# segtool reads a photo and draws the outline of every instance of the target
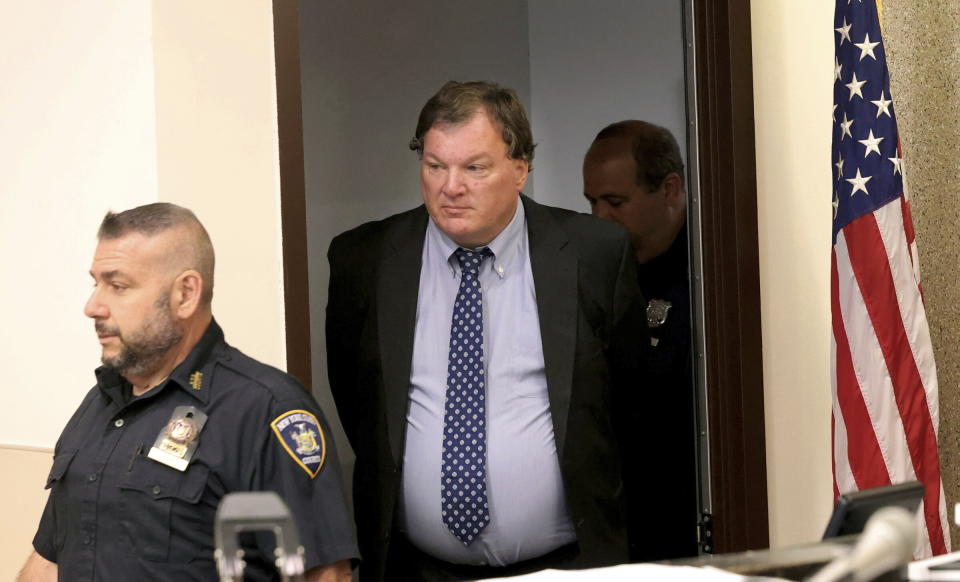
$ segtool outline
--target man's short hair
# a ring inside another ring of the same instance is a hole
[[[636,183],[651,190],[657,190],[669,173],[677,173],[681,180],[681,184],[685,183],[684,166],[678,143],[670,131],[663,127],[640,120],[624,120],[607,126],[600,131],[594,139],[594,143],[610,138],[623,138],[629,140],[637,169]]]
[[[508,157],[525,161],[531,170],[535,147],[529,122],[524,108],[515,91],[487,81],[475,81],[465,82],[449,81],[427,101],[420,113],[414,137],[408,146],[422,157],[424,135],[433,127],[439,124],[460,124],[469,121],[479,110],[483,110],[493,122],[500,125],[503,140],[508,147]]]
[[[211,240],[208,233],[192,211],[172,203],[158,202],[137,207],[118,213],[108,211],[100,225],[97,235],[98,241],[117,239],[133,233],[138,233],[149,238],[175,227],[186,227],[191,234],[190,239],[183,241],[187,248],[182,252],[183,258],[189,262],[188,268],[198,271],[204,281],[201,303],[208,306],[212,301],[214,281],[215,256]]]

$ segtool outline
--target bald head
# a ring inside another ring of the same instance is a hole
[[[686,201],[683,180],[683,165],[677,142],[669,131],[659,126],[639,120],[627,120],[612,124],[600,131],[586,154],[583,165],[584,193],[595,216],[614,221],[625,227],[630,234],[638,262],[645,263],[667,251],[681,230],[686,220]]]
[[[171,203],[155,203],[141,206],[118,213],[108,212],[101,223],[97,236],[100,242],[119,239],[135,233],[151,239],[156,237],[160,250],[157,257],[158,267],[167,269],[173,278],[187,270],[196,270],[200,275],[204,284],[200,302],[205,307],[210,307],[213,295],[215,258],[211,240],[206,230],[192,211]]]

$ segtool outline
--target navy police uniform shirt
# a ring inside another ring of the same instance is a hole
[[[691,352],[691,319],[687,229],[684,225],[666,252],[638,266],[638,280],[644,296],[650,303],[658,302],[670,305],[665,314],[653,315],[648,331],[651,341],[646,370],[646,385],[656,387],[648,393],[648,404],[662,411],[646,429],[657,439],[657,444],[643,463],[637,463],[635,470],[643,472],[654,466],[658,474],[669,476],[661,479],[661,489],[655,503],[642,503],[633,507],[629,519],[637,526],[657,533],[641,543],[631,544],[631,560],[636,561],[662,560],[693,556],[698,554],[697,527],[699,516],[698,501],[696,404]]]
[[[220,499],[229,492],[267,490],[279,492],[295,517],[308,568],[358,557],[352,522],[346,506],[338,464],[327,424],[312,396],[293,377],[250,358],[225,343],[220,327],[212,321],[199,343],[162,385],[134,398],[129,383],[112,370],[102,367],[97,370],[97,382],[66,426],[57,444],[47,484],[50,494],[33,545],[38,554],[58,564],[60,580],[218,580],[214,559],[214,517]],[[147,457],[149,452],[179,406],[193,406],[207,416],[188,466],[182,471]],[[251,536],[245,542],[248,580],[274,580],[271,534]]]

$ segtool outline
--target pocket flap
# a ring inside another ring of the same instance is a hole
[[[53,484],[64,476],[77,452],[76,450],[62,451],[54,456],[53,464],[46,480],[45,489],[51,488]]]

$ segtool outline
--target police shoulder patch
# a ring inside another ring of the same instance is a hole
[[[307,410],[292,410],[282,414],[271,422],[270,426],[283,447],[299,466],[304,469],[312,479],[320,472],[325,459],[326,449],[325,438],[322,427],[315,416]]]

